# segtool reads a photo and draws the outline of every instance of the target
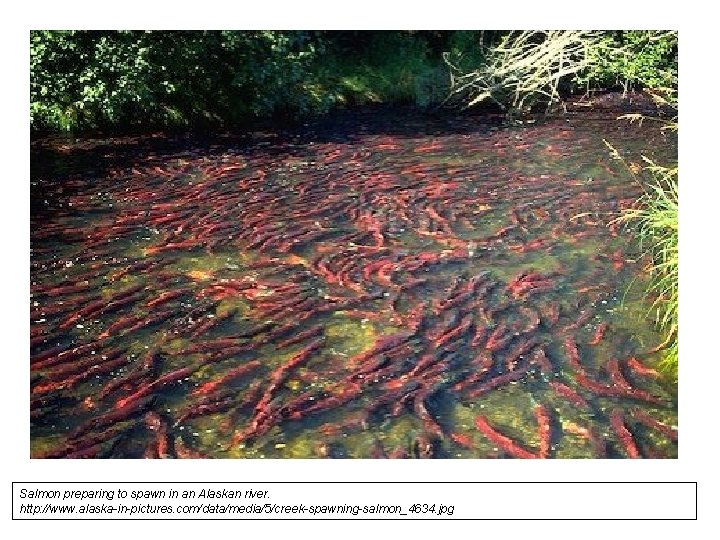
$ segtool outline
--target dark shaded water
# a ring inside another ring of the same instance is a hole
[[[341,116],[294,133],[260,134],[243,141],[228,137],[202,142],[177,139],[50,141],[34,156],[31,219],[31,448],[34,457],[677,457],[677,391],[654,372],[652,349],[659,343],[642,296],[645,264],[630,238],[610,222],[641,193],[622,163],[611,161],[603,137],[637,163],[643,151],[675,148],[659,132],[589,115],[506,128],[477,118],[425,118],[404,114],[376,113]],[[653,155],[660,163],[675,156]]]

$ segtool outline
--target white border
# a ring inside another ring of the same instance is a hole
[[[488,2],[445,1],[426,7],[414,2],[363,1],[351,3],[332,1],[266,2],[259,6],[241,2],[131,2],[34,2],[25,6],[6,4],[6,23],[2,33],[3,158],[2,230],[5,249],[1,283],[5,286],[2,313],[4,377],[2,391],[3,430],[3,481],[0,487],[0,515],[10,516],[10,480],[191,480],[214,479],[261,480],[566,480],[628,480],[699,481],[699,516],[705,528],[718,520],[710,499],[718,500],[715,397],[718,387],[716,338],[719,278],[717,258],[717,165],[707,158],[717,155],[716,57],[716,29],[709,8],[694,8],[692,3],[607,1],[597,2],[506,2],[495,8]],[[27,324],[29,220],[28,103],[28,31],[33,28],[127,28],[172,29],[193,28],[464,29],[477,28],[680,28],[681,190],[681,306],[680,459],[660,461],[611,460],[563,461],[362,461],[201,461],[32,461],[28,459]],[[653,538],[675,538],[682,530],[696,538],[707,538],[696,522],[565,524],[486,522],[467,531],[475,536],[502,532],[530,538],[602,538],[652,534]],[[82,524],[24,523],[22,527],[13,521],[11,528],[64,539],[95,531],[111,538],[142,531],[144,536],[173,534],[175,523]],[[342,534],[362,526],[331,522],[272,528],[267,524],[236,523],[221,530],[234,536],[276,530],[302,537]],[[411,524],[394,522],[363,524],[362,530],[386,536],[425,531],[428,537],[456,530],[450,522]],[[208,524],[183,523],[187,538],[207,530]]]

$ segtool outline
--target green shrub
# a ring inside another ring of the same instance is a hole
[[[433,57],[427,40],[417,32],[366,32],[356,36],[329,36],[334,39],[330,59],[325,59],[326,86],[333,89],[340,103],[393,103],[426,106],[438,103],[445,97],[447,89],[447,73],[438,57]]]
[[[65,131],[121,126],[186,125],[191,123],[220,123],[255,116],[302,115],[327,109],[328,103],[317,92],[311,77],[312,66],[322,48],[322,37],[312,32],[248,32],[226,31],[151,32],[131,31],[105,32],[70,31],[32,31],[31,36],[31,126],[36,129]]]
[[[437,49],[444,49],[448,39],[463,43],[463,33],[394,31],[389,32],[268,31],[32,31],[31,35],[31,126],[34,130],[71,131],[110,128],[151,128],[155,126],[192,126],[234,123],[252,118],[300,118],[327,112],[335,105],[374,102],[414,104],[424,106],[439,102],[446,96],[448,76]]]
[[[149,61],[149,49],[129,32],[104,33],[100,32],[50,31],[31,31],[31,124],[65,132],[83,125],[93,127],[106,123],[115,123],[134,109],[139,114],[152,112],[153,102],[148,82],[152,67]]]
[[[677,32],[667,31],[636,30],[638,31],[603,32],[599,40],[589,51],[589,68],[577,76],[576,84],[588,88],[621,89],[625,92],[635,89],[677,90]]]

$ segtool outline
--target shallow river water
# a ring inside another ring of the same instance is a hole
[[[293,132],[257,133],[247,138],[217,137],[211,141],[161,138],[51,141],[34,155],[31,214],[30,389],[31,450],[33,457],[208,458],[402,457],[475,458],[668,458],[677,457],[677,388],[653,368],[658,358],[651,351],[662,341],[653,328],[649,302],[642,297],[648,263],[626,231],[612,221],[642,193],[626,166],[641,162],[641,152],[664,163],[675,158],[674,143],[650,126],[631,126],[610,116],[582,115],[510,126],[479,117],[431,117],[378,111],[343,115]],[[612,160],[603,138],[625,155],[627,164]]]

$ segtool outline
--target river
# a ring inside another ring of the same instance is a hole
[[[430,116],[383,110],[342,114],[290,130],[259,131],[245,137],[221,135],[205,139],[161,136],[45,140],[32,152],[30,345],[31,451],[33,457],[178,458],[434,457],[439,458],[677,458],[677,386],[654,369],[660,338],[653,326],[650,302],[644,298],[648,263],[630,233],[612,221],[642,193],[630,170],[646,155],[663,163],[676,159],[676,144],[652,125],[631,125],[599,111],[511,124],[480,116]],[[604,140],[619,150],[626,163],[612,159]]]

